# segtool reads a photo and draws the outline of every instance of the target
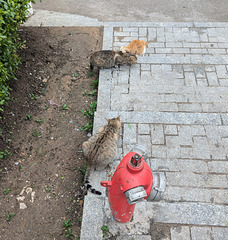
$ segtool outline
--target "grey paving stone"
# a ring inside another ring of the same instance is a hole
[[[198,227],[195,226],[191,227],[191,234],[192,240],[196,240],[200,239],[201,240],[211,240],[212,238],[212,229],[209,227]]]
[[[193,148],[194,153],[194,157],[196,158],[203,159],[210,159],[210,151],[208,143],[208,139],[205,137],[199,137],[195,136],[194,138],[193,136],[193,140],[194,144],[193,143],[194,149]]]
[[[133,239],[137,240],[135,239],[140,240],[151,240],[151,236],[149,235],[136,235],[128,236],[124,235],[126,236],[119,236],[115,239],[118,240],[135,240]]]
[[[191,203],[173,203],[151,202],[147,202],[147,214],[145,215],[153,216],[154,221],[158,222],[169,223],[183,224],[204,225],[219,226],[226,227],[228,223],[228,207],[223,205]]]
[[[161,125],[153,125],[149,126],[151,127],[151,132],[152,144],[164,144],[164,135],[163,126]]]
[[[157,158],[166,158],[167,156],[167,147],[163,145],[153,145],[152,148],[152,157]]]
[[[188,226],[179,226],[171,228],[170,233],[171,231],[171,240],[191,240],[190,235],[190,231]]]
[[[113,44],[113,28],[111,27],[104,27],[103,38],[103,44],[102,49],[105,50],[112,50]]]
[[[103,212],[104,204],[104,199],[100,197],[89,196],[85,196],[83,211],[83,217],[82,222],[80,239],[85,240],[102,240],[102,234],[101,227],[103,226],[104,216],[102,213]],[[91,231],[91,226],[93,226],[93,231]]]
[[[208,162],[208,167],[210,172],[219,173],[227,173],[228,171],[228,162],[226,161],[210,161],[212,162]]]
[[[135,205],[134,214],[133,213],[133,218],[130,222],[126,223],[120,223],[116,222],[112,216],[111,212],[109,208],[108,200],[106,199],[105,203],[105,207],[104,209],[106,218],[105,221],[105,225],[108,225],[110,233],[115,236],[116,235],[126,235],[130,236],[139,235],[148,235],[150,230],[150,217],[146,215],[145,216],[146,210],[146,204],[145,202],[141,202]]]
[[[208,168],[207,163],[201,160],[197,160],[169,159],[164,159],[154,158],[149,160],[151,168],[154,171],[158,170],[161,171],[181,172],[197,172],[195,173],[209,172]],[[209,169],[213,169],[213,165],[212,164],[209,168]],[[217,167],[215,166],[214,166],[215,168]]]
[[[164,127],[165,131],[164,131],[166,135],[177,135],[177,126],[175,125],[165,125],[165,129]]]
[[[150,134],[150,125],[148,124],[138,124],[138,133],[141,134]]]
[[[203,174],[196,174],[189,172],[188,173],[178,172],[172,173],[174,172],[167,172],[166,174],[167,178],[167,182],[169,182],[169,185],[175,186],[190,187],[194,187],[217,188],[225,188],[227,185],[226,181],[227,183],[226,177],[225,175]]]
[[[123,144],[135,144],[137,143],[137,139],[136,124],[124,124],[123,133]]]
[[[210,86],[218,86],[219,84],[217,76],[218,75],[214,72],[208,72],[206,73],[208,81],[208,82]]]
[[[216,240],[224,240],[228,239],[227,237],[228,235],[228,228],[223,228],[213,227],[212,229],[213,235],[213,239]]]

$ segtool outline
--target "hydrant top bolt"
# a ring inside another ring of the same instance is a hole
[[[136,167],[140,165],[141,163],[141,156],[138,154],[136,154],[132,156],[131,160],[131,164]]]

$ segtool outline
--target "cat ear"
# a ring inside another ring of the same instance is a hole
[[[117,118],[120,122],[120,114]]]
[[[106,119],[109,123],[111,120],[112,119],[107,119],[106,117]]]

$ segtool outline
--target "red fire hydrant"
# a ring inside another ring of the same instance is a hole
[[[150,198],[150,200],[154,200],[158,192],[158,188],[160,187],[160,178],[157,174],[155,179],[157,183],[153,184],[153,176],[150,168],[144,160],[142,156],[135,152],[130,152],[124,157],[118,166],[111,180],[112,181],[102,181],[100,186],[107,187],[108,191],[108,195],[109,203],[114,219],[119,222],[125,223],[131,220],[134,210],[136,203],[142,201],[143,199]],[[164,177],[162,177],[163,185],[164,187]]]

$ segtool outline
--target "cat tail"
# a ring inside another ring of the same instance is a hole
[[[97,195],[101,195],[102,193],[94,188],[92,186],[90,182],[90,179],[89,179],[91,172],[93,168],[89,167],[88,167],[86,172],[84,186],[85,184],[85,188],[92,193]]]

